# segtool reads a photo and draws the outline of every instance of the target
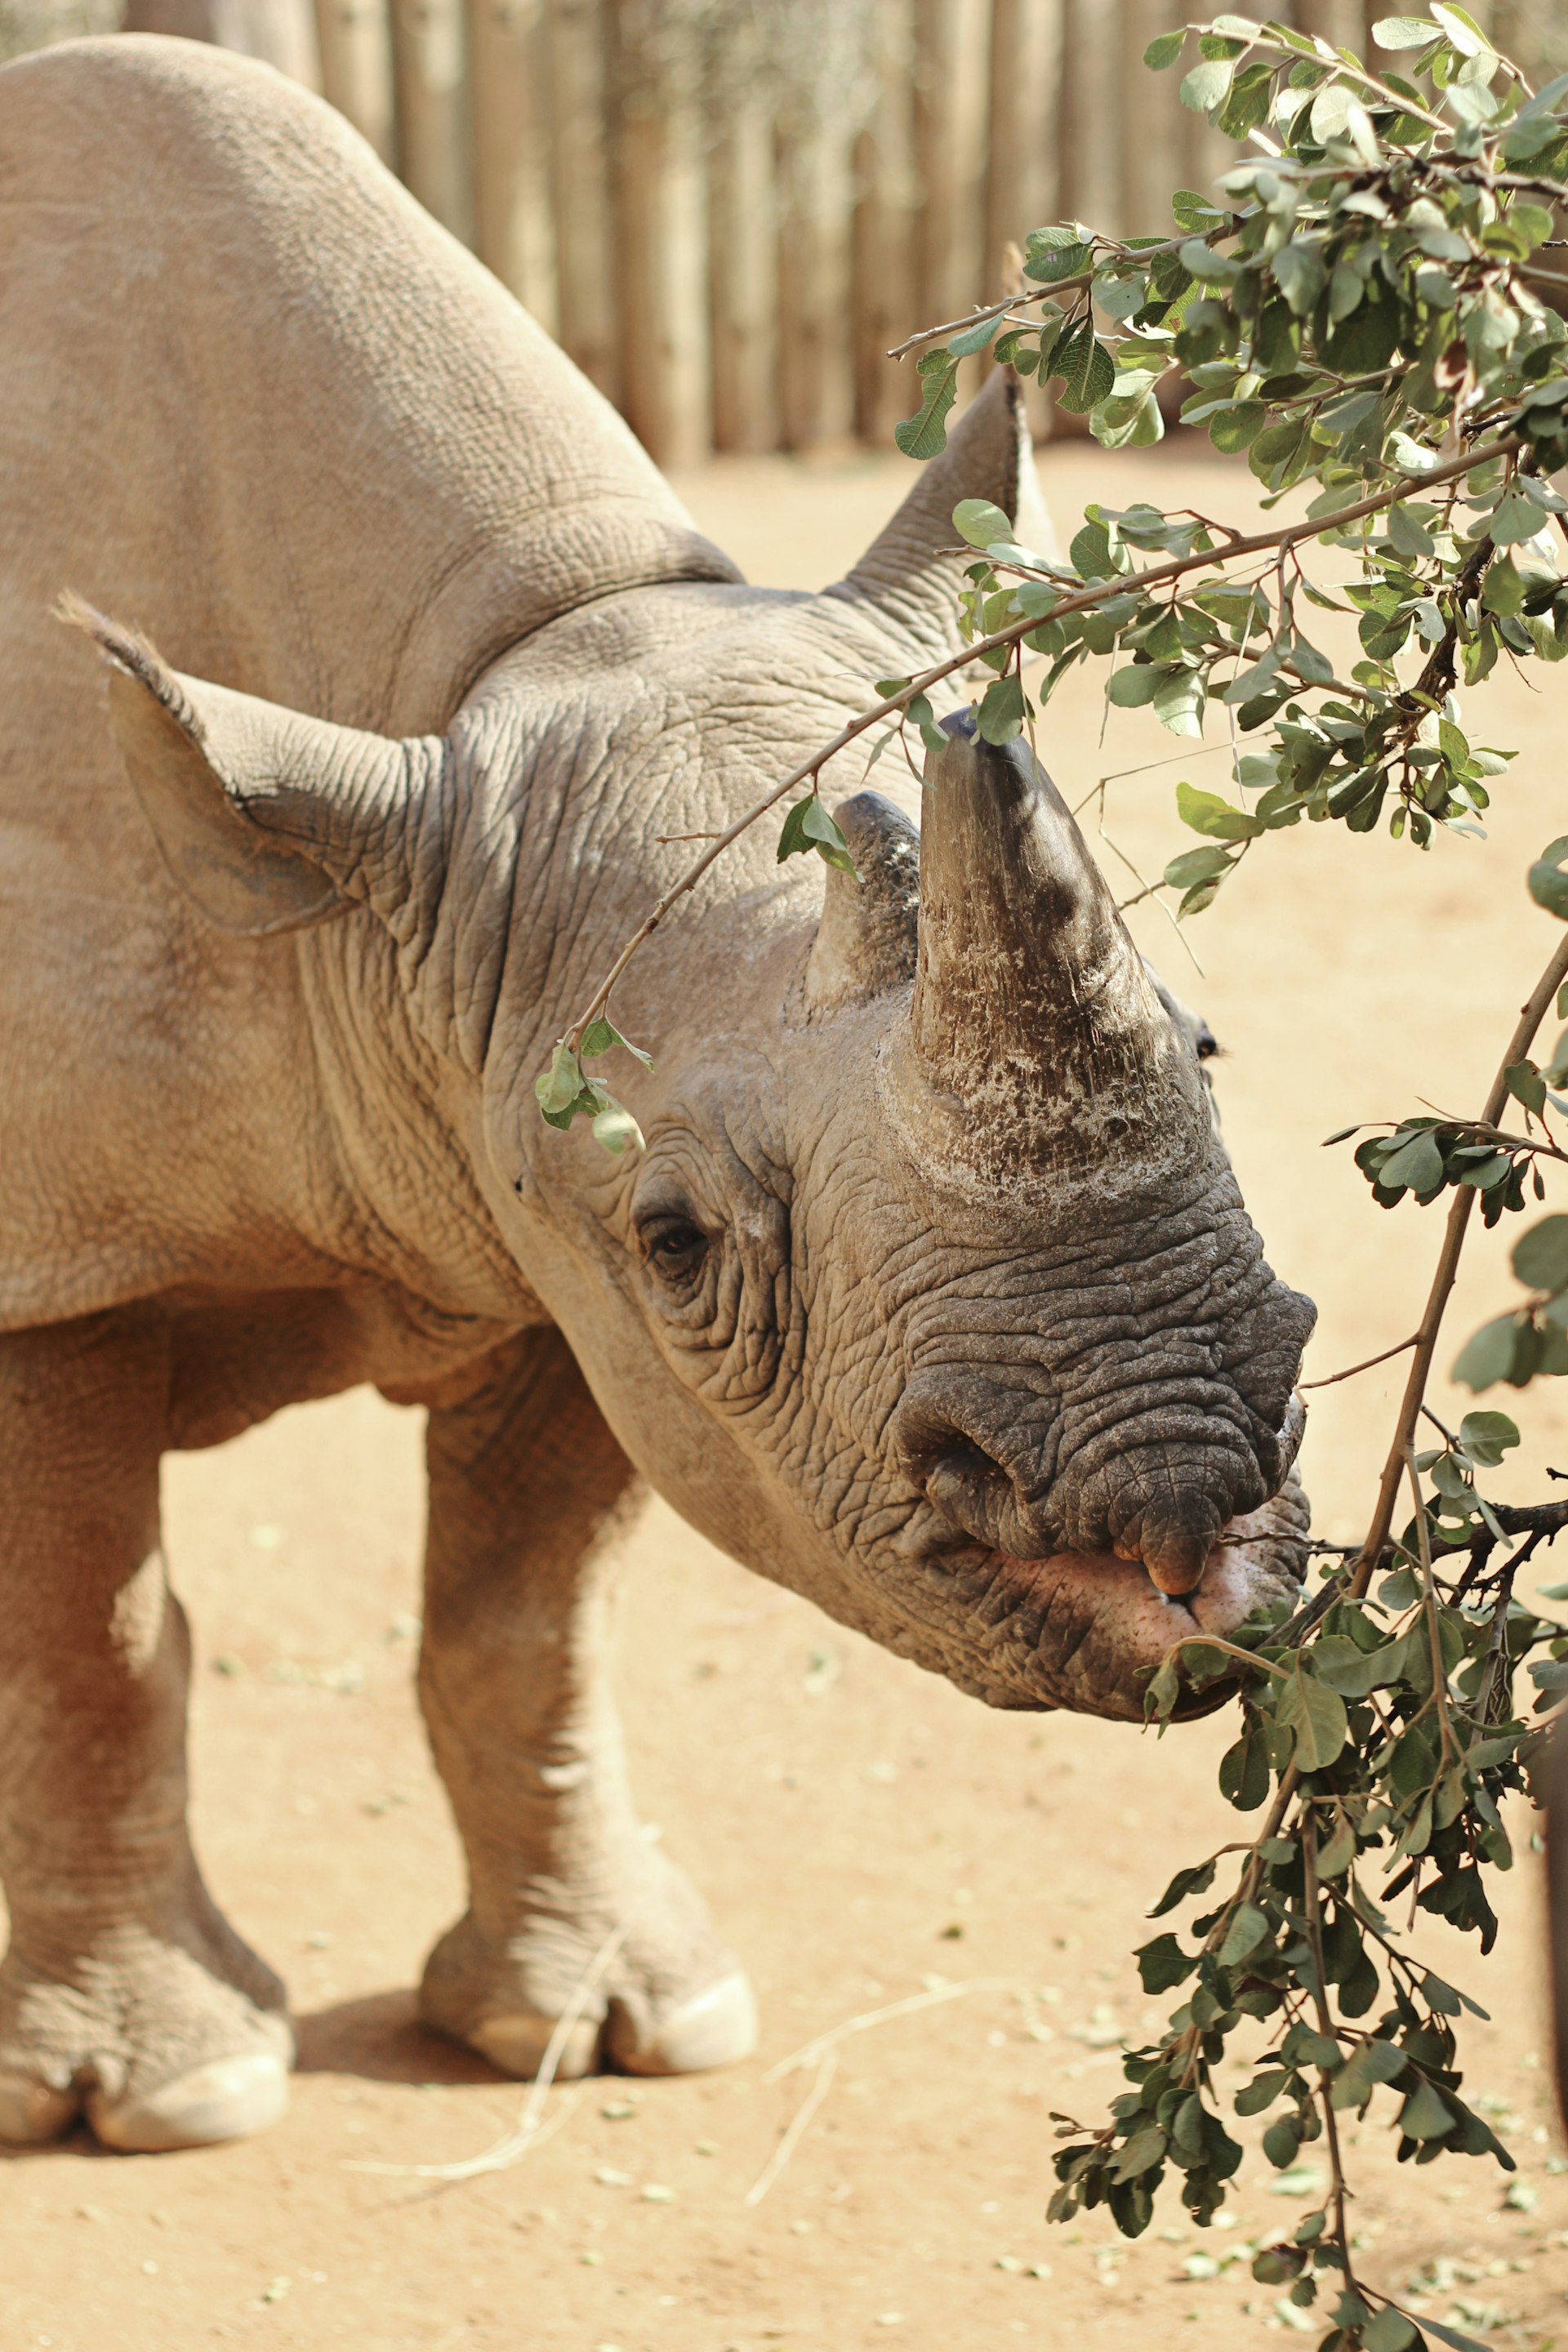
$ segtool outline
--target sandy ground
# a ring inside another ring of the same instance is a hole
[[[657,1506],[637,1532],[620,1674],[640,1799],[753,1969],[764,2016],[758,2060],[712,2078],[552,2093],[552,2137],[513,2171],[449,2187],[353,2168],[457,2159],[482,2149],[517,2116],[523,2093],[413,2024],[411,1993],[426,1948],[461,1904],[458,1853],[412,1701],[421,1513],[419,1418],[363,1392],[279,1418],[233,1446],[167,1465],[170,1552],[198,1630],[194,1729],[197,1840],[219,1901],[291,1980],[302,2056],[289,2121],[256,2143],[156,2159],[105,2158],[81,2140],[0,2168],[0,2352],[176,2352],[208,2344],[463,2352],[845,2352],[888,2347],[1145,2346],[1153,2330],[1229,2348],[1286,2326],[1236,2251],[1297,2211],[1249,2154],[1230,2231],[1191,2232],[1173,2202],[1131,2250],[1097,2217],[1068,2232],[1044,2223],[1054,2108],[1094,2118],[1117,2085],[1117,2042],[1157,2023],[1127,1957],[1167,1873],[1231,1833],[1212,1780],[1223,1723],[1153,1742],[1100,1723],[992,1715],[732,1567]],[[1433,856],[1307,829],[1269,841],[1194,935],[1202,981],[1158,913],[1139,915],[1144,943],[1221,1036],[1226,1130],[1274,1263],[1321,1303],[1310,1373],[1351,1364],[1413,1327],[1436,1236],[1433,1219],[1378,1213],[1331,1129],[1430,1099],[1460,1108],[1479,1102],[1513,1009],[1550,950],[1552,925],[1523,897],[1522,866],[1563,824],[1562,703],[1508,682],[1488,692],[1488,739],[1522,748],[1488,845],[1443,841]],[[1368,2274],[1399,2288],[1441,2260],[1432,2314],[1532,2348],[1568,2332],[1568,2179],[1548,2106],[1534,1862],[1510,1882],[1500,1955],[1449,1962],[1496,2021],[1469,2036],[1471,2077],[1520,2159],[1518,2203],[1490,2164],[1398,2173],[1373,2124],[1353,2148]],[[815,585],[846,566],[911,478],[901,459],[734,463],[682,483],[700,520],[761,581]],[[1317,1395],[1304,1469],[1326,1532],[1359,1532],[1394,1386],[1378,1371]],[[1112,459],[1081,446],[1046,454],[1047,492],[1068,528],[1087,497],[1213,504],[1247,492],[1219,461],[1173,450]],[[794,2157],[762,2203],[744,2202],[814,2077],[767,2071],[817,2032],[944,1979],[991,1985],[855,2037]],[[1073,799],[1107,773],[1180,751],[1140,714],[1117,715],[1101,746],[1094,686],[1074,684],[1050,713],[1042,748]],[[1183,845],[1171,805],[1175,778],[1222,783],[1224,761],[1191,753],[1111,789],[1110,834],[1145,871]],[[1499,1491],[1536,1495],[1544,1461],[1568,1462],[1563,1396],[1550,1387],[1525,1399],[1529,1459]],[[1453,1318],[1456,1337],[1511,1296],[1501,1243],[1475,1247]]]

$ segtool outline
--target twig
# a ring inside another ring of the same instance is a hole
[[[820,2058],[814,2084],[785,2130],[767,2164],[742,2200],[747,2209],[760,2204],[779,2178],[826,2097],[838,2065],[837,2052],[831,2048]]]
[[[1299,1389],[1317,1389],[1346,1380],[1405,1352],[1417,1344],[1419,1337],[1417,1333],[1373,1357],[1332,1375],[1310,1381],[1298,1381]]]
[[[722,853],[790,791],[809,782],[814,790],[826,765],[870,727],[903,709],[912,698],[994,651],[1016,646],[1042,624],[1038,616],[1027,616],[978,639],[912,678],[908,686],[859,715],[716,835],[669,887],[626,942],[587,1005],[559,1041],[575,1053],[586,1030],[605,1010],[615,988],[636,954],[679,900],[689,895]],[[1131,578],[1146,592],[1215,562],[1289,547],[1395,505],[1513,453],[1522,446],[1514,436],[1503,436],[1432,470],[1336,511],[1239,540],[1223,551],[1207,550],[1130,576],[1118,574],[1059,601],[1047,618],[1055,619],[1089,609],[1126,592]]]
[[[1024,1989],[1018,1979],[980,1978],[933,1987],[873,2011],[859,2013],[821,2035],[771,2067],[762,2079],[769,2084],[789,2073],[816,2061],[853,2036],[896,2019],[959,1998],[983,1992],[1016,1992]]]
[[[477,2157],[445,2165],[348,2161],[343,2168],[379,2175],[457,2181],[510,2168],[547,2134],[542,2123],[544,2104],[570,2036],[593,1993],[626,1939],[627,1930],[620,1927],[604,1941],[576,1984],[549,2038],[537,2076],[531,2084],[515,2128]],[[554,2119],[549,2128],[559,2127]]]
[[[1399,1485],[1430,1375],[1438,1334],[1456,1277],[1468,1223],[1477,1197],[1473,1186],[1458,1188],[1447,1219],[1428,1297],[1415,1338],[1415,1350],[1393,1437],[1382,1474],[1376,1505],[1349,1588],[1352,1597],[1362,1598],[1368,1590],[1388,1538]],[[1481,1116],[1482,1123],[1495,1126],[1509,1097],[1507,1072],[1525,1055],[1549,1007],[1568,974],[1568,937],[1565,933],[1526,1003],[1496,1074]]]
[[[1337,2041],[1327,1999],[1325,1958],[1322,1936],[1322,1911],[1317,1872],[1316,1819],[1310,1803],[1302,1810],[1301,1832],[1307,1937],[1313,1961],[1312,1994],[1320,2034],[1329,2041]],[[1330,2159],[1333,2206],[1331,2232],[1339,2255],[1345,2288],[1354,2291],[1356,2286],[1346,2221],[1347,2189],[1343,2171],[1329,2069],[1319,2066],[1319,2100]]]

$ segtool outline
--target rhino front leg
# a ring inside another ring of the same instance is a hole
[[[549,2037],[599,1948],[618,1931],[625,1938],[563,2049],[561,2075],[583,2074],[602,2062],[645,2074],[692,2071],[744,2057],[755,2044],[752,1989],[688,1881],[646,1840],[631,1804],[609,1675],[610,1620],[616,1557],[639,1495],[631,1467],[605,1423],[563,1340],[554,1331],[526,1334],[500,1355],[480,1391],[430,1413],[426,1622],[418,1685],[430,1738],[467,1852],[470,1906],[429,1957],[421,1996],[425,2017],[517,2076],[535,2074]]]
[[[292,2046],[279,1982],[231,1930],[207,1895],[187,1838],[184,1727],[190,1640],[183,1611],[167,1588],[160,1546],[157,1482],[169,1388],[167,1328],[155,1309],[15,1334],[0,1339],[0,1871],[10,1916],[10,1942],[0,1974],[0,2139],[32,2143],[58,2136],[81,2114],[110,2147],[145,2151],[226,2139],[268,2125],[284,2110]]]

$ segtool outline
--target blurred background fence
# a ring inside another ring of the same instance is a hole
[[[0,56],[89,31],[155,30],[215,40],[265,58],[340,106],[434,215],[476,250],[619,407],[661,463],[691,463],[710,451],[803,450],[853,438],[880,446],[913,403],[911,371],[887,360],[887,346],[1001,289],[1005,247],[1047,219],[1076,216],[1128,235],[1161,231],[1174,188],[1205,185],[1234,151],[1176,101],[1176,76],[1147,73],[1142,48],[1181,14],[1176,0],[0,0]],[[1471,12],[1535,78],[1568,66],[1568,0],[1471,0]],[[1302,29],[1373,54],[1370,27],[1396,0],[1297,0],[1279,12]]]

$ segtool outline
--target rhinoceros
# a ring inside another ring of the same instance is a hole
[[[768,827],[744,837],[634,965],[617,1016],[657,1052],[619,1084],[647,1143],[618,1157],[539,1120],[532,1081],[618,946],[692,850],[867,705],[872,680],[959,651],[952,507],[979,496],[1022,518],[1033,478],[1014,386],[998,375],[848,578],[816,595],[758,592],[708,542],[604,399],[326,107],[261,67],[182,42],[132,37],[62,46],[0,73],[0,477],[7,509],[3,590],[4,1192],[0,1196],[0,1854],[11,1934],[0,1982],[0,2137],[41,2143],[84,2117],[108,2147],[144,2150],[226,2139],[281,2112],[291,2049],[283,1988],[208,1896],[185,1828],[188,1629],[160,1549],[160,1455],[223,1443],[282,1406],[364,1383],[428,1408],[429,1535],[419,1699],[468,1858],[469,1903],[424,1970],[424,2018],[524,2077],[554,2036],[562,2072],[706,2068],[753,2046],[752,1994],[692,1886],[638,1832],[607,1676],[611,1594],[643,1481],[738,1560],[991,1705],[1140,1717],[1147,1673],[1176,1640],[1293,1592],[1303,1564],[1294,1385],[1312,1310],[1271,1274],[1219,1142],[1194,1032],[1140,960],[1066,806],[1028,753],[953,730],[928,781],[843,805],[858,876],[776,857]]]

